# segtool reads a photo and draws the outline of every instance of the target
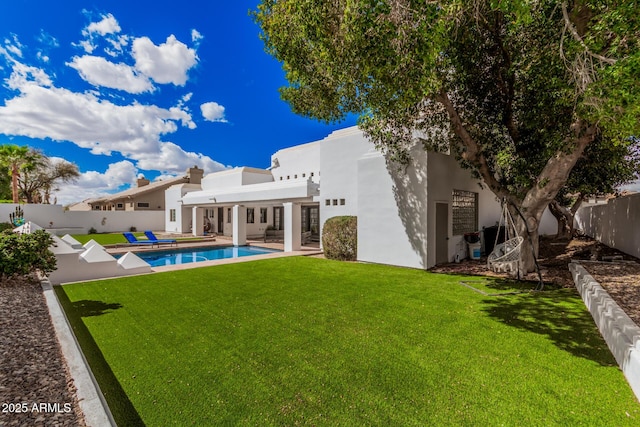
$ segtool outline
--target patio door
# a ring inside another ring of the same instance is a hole
[[[283,230],[284,228],[284,207],[280,206],[277,206],[273,208],[273,226],[275,230]]]
[[[448,243],[449,239],[448,234],[448,209],[449,211],[448,203],[440,203],[436,202],[436,215],[435,224],[436,228],[435,237],[435,260],[436,264],[440,264],[449,262]]]
[[[224,231],[224,222],[223,218],[224,214],[224,208],[220,207],[217,210],[217,228],[216,232],[222,235]]]

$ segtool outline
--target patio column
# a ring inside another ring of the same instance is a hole
[[[284,206],[284,251],[287,252],[296,251],[301,249],[301,208],[300,204],[289,202],[283,204]]]
[[[234,205],[232,209],[233,217],[233,230],[232,234],[233,238],[233,246],[241,246],[246,244],[246,208],[241,205]]]
[[[192,207],[192,234],[195,236],[204,236],[204,218],[202,213],[202,209],[196,206]]]

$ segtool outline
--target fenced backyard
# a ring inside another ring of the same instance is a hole
[[[123,425],[164,425],[188,421],[200,425],[491,425],[499,421],[506,425],[638,425],[640,407],[575,290],[551,289],[544,292],[487,297],[459,284],[463,277],[407,269],[296,257],[159,274],[70,285],[59,288],[59,296],[118,422]],[[509,291],[510,282],[491,281],[482,286],[501,292]]]

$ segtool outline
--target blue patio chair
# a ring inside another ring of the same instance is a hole
[[[153,232],[149,230],[145,231],[144,232],[144,233],[149,240],[150,241],[154,241],[158,243],[159,244],[163,243],[167,243],[173,245],[174,243],[177,247],[177,241],[174,239],[159,239],[155,236]]]
[[[158,244],[157,241],[151,241],[153,240],[145,241],[141,241],[136,238],[133,233],[129,232],[124,232],[122,233],[130,245],[149,245],[153,246]]]

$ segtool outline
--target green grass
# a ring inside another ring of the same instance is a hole
[[[639,425],[640,407],[576,292],[567,289],[496,297],[485,296],[460,285],[461,276],[438,275],[416,270],[297,257],[258,261],[63,286],[56,289],[119,425],[291,425],[342,426],[365,425],[397,426],[481,425],[572,426]]]
[[[92,239],[101,245],[122,244],[127,243],[127,242],[122,233],[98,233],[94,234],[75,234],[71,236],[83,245]],[[147,239],[143,232],[135,232],[134,235],[139,239]]]

